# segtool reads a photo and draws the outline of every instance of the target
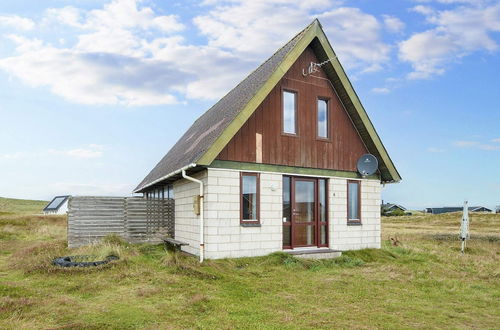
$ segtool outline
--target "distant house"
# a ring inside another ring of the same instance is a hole
[[[425,209],[426,213],[437,214],[447,213],[454,212],[458,212],[463,210],[463,207],[441,207],[437,208],[427,208]],[[487,212],[491,213],[493,211],[492,210],[482,206],[471,206],[468,208],[469,212]]]
[[[486,212],[491,213],[494,211],[490,209],[482,206],[476,206],[474,207],[469,207],[469,210],[472,212]]]
[[[43,210],[44,215],[45,214],[66,214],[68,210],[68,201],[70,196],[68,195],[64,195],[66,196],[57,196],[52,199]]]
[[[404,212],[407,210],[406,208],[398,204],[386,203],[384,204],[382,204],[382,212],[386,214],[391,213],[397,210]]]
[[[175,240],[187,244],[182,246],[182,251],[210,258],[240,257],[264,255],[277,251],[284,251],[296,254],[337,252],[332,250],[348,250],[381,247],[380,217],[381,188],[383,184],[398,182],[401,178],[388,154],[331,46],[318,20],[314,21],[293,38],[193,123],[187,131],[133,191],[147,198],[167,198],[172,190],[175,201]],[[378,159],[378,169],[373,175],[363,176],[357,172],[357,162],[364,154],[372,154]]]

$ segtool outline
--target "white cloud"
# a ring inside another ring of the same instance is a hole
[[[107,149],[104,145],[90,144],[83,147],[65,150],[55,149],[50,149],[43,151],[20,151],[12,153],[0,154],[0,159],[9,160],[14,160],[30,158],[39,158],[44,157],[48,155],[60,155],[69,157],[74,158],[98,158],[102,156],[104,151]]]
[[[385,27],[389,32],[393,33],[397,33],[402,32],[403,29],[404,31],[405,25],[399,18],[393,16],[387,15],[383,15],[383,18]]]
[[[472,141],[458,141],[454,142],[454,145],[458,147],[472,147],[478,145],[478,142]]]
[[[425,15],[430,15],[434,13],[434,9],[430,8],[432,7],[422,5],[418,5],[414,7],[409,10],[411,11]]]
[[[44,39],[28,38],[18,33],[9,37],[16,45],[16,54],[0,60],[0,68],[33,87],[44,87],[69,101],[92,105],[115,105],[138,106],[177,103],[180,97],[208,99],[217,99],[223,95],[315,17],[320,17],[323,25],[344,65],[358,73],[379,71],[389,59],[390,47],[382,41],[381,35],[384,25],[376,18],[356,8],[340,7],[340,2],[327,0],[302,1],[298,0],[253,0],[204,1],[208,7],[206,13],[195,17],[193,21],[199,32],[207,37],[209,43],[196,45],[188,43],[181,35],[184,26],[175,15],[159,15],[142,0],[114,0],[97,9],[86,10],[70,6],[46,9],[42,23],[44,27],[56,31],[67,30],[74,34],[70,37],[65,35],[63,42],[51,43]],[[62,40],[61,36],[55,35],[54,40]]]
[[[491,5],[461,6],[452,9],[437,11],[429,7],[421,6],[416,6],[412,10],[423,14],[426,18],[427,23],[433,25],[434,28],[414,34],[408,39],[399,43],[399,57],[402,61],[409,62],[412,66],[414,71],[407,76],[411,79],[429,78],[434,75],[444,73],[446,66],[452,62],[472,52],[479,51],[492,52],[498,50],[498,45],[491,34],[500,32],[500,3]]]
[[[496,139],[492,139],[491,142],[496,143],[500,143],[500,138],[494,138]]]
[[[441,34],[438,31],[432,30],[416,34],[415,34],[409,39],[400,43],[399,46],[399,59],[412,63],[414,71],[407,76],[412,79],[417,78],[427,78],[436,74],[441,74],[445,71],[442,67],[449,59],[449,53],[453,52],[456,46],[450,36]]]
[[[496,145],[482,144],[478,146],[480,147],[479,148],[483,150],[500,150],[500,146]]]
[[[434,147],[430,147],[426,150],[429,152],[436,153],[441,153],[445,151],[444,149]]]
[[[298,31],[312,21],[315,16],[319,18],[334,48],[345,66],[352,68],[356,67],[367,72],[381,69],[380,65],[388,60],[389,47],[381,39],[381,24],[374,16],[364,13],[359,8],[342,7],[327,1],[306,2],[297,0],[289,1],[276,0],[272,1],[242,1],[218,2],[218,5],[207,14],[196,17],[194,22],[203,34],[207,36],[210,46],[231,50],[244,58],[257,57],[262,60],[281,46]]]
[[[297,5],[303,1],[243,1],[214,1],[210,3],[216,6],[206,14],[195,17],[194,22],[203,35],[207,36],[210,46],[230,50],[247,56],[268,56],[312,20],[307,10]]]
[[[83,29],[94,30],[109,30],[139,28],[144,30],[155,29],[165,32],[181,31],[185,26],[179,22],[177,15],[169,15],[157,16],[152,8],[148,7],[139,8],[138,4],[141,0],[114,0],[109,3],[104,5],[102,9],[97,9],[86,11],[70,6],[59,8],[50,8],[46,10],[45,22],[49,23],[53,20],[59,23],[65,24]]]
[[[66,152],[67,155],[71,157],[80,158],[97,158],[102,156],[102,151],[93,150],[89,149],[74,149]]]
[[[386,87],[381,87],[379,88],[374,88],[371,90],[373,93],[380,94],[386,94],[390,93],[390,89]]]
[[[55,24],[59,29],[69,26],[78,30],[77,42],[64,48],[65,43],[56,46],[35,38],[29,39],[19,35],[9,35],[10,40],[16,43],[17,54],[0,60],[0,68],[34,87],[48,87],[53,93],[73,102],[95,105],[117,104],[131,106],[138,106],[176,103],[175,89],[184,85],[188,76],[179,70],[173,62],[166,62],[151,57],[147,50],[148,40],[141,36],[159,29],[163,34],[180,31],[183,27],[174,15],[157,16],[150,7],[138,8],[136,0],[115,0],[98,10],[86,11],[71,7],[66,7],[59,9],[47,9],[44,24]]]
[[[58,150],[50,149],[49,152],[50,154],[67,156],[73,158],[85,159],[94,158],[100,158],[103,154],[103,150],[105,150],[105,147],[101,145],[91,144],[83,148],[78,148],[67,150]]]
[[[74,102],[93,105],[100,104],[144,105],[176,103],[176,98],[169,93],[169,88],[182,83],[182,75],[169,63],[165,63],[152,59],[140,59],[133,57],[110,53],[83,52],[75,49],[61,49],[38,41],[15,37],[14,39],[18,44],[19,55],[7,58],[0,59],[0,68],[19,78],[26,83],[34,87],[48,86],[52,92]]]
[[[500,146],[477,142],[478,141],[458,141],[454,142],[455,147],[466,148],[472,148],[490,151],[496,150],[500,150]]]
[[[34,155],[35,154],[24,152],[13,152],[15,153],[10,153],[0,154],[0,159],[9,160],[15,160],[19,159],[28,158]]]
[[[368,72],[381,69],[381,64],[386,63],[389,59],[389,55],[390,47],[381,40],[381,23],[373,16],[365,13],[357,8],[343,7],[318,15],[322,20],[323,26],[330,39],[335,50],[344,65],[352,67],[368,68]]]
[[[445,4],[478,4],[496,1],[494,0],[414,0],[414,1],[422,3],[426,3],[435,2]]]
[[[26,30],[24,31],[32,30],[35,26],[35,22],[31,19],[15,15],[0,15],[0,26],[4,26],[13,28],[19,30]]]

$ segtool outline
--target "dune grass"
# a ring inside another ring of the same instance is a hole
[[[41,329],[52,328],[76,329],[177,328],[376,328],[497,328],[500,323],[499,238],[500,217],[496,215],[471,215],[471,237],[466,255],[459,254],[458,228],[460,215],[396,217],[383,219],[383,248],[345,252],[341,258],[326,260],[304,260],[282,253],[276,253],[266,257],[214,260],[199,265],[195,258],[176,253],[167,253],[161,245],[131,245],[111,236],[103,244],[71,250],[66,249],[65,238],[66,233],[65,216],[0,215],[0,328],[12,329],[27,328]],[[63,269],[52,266],[49,261],[56,256],[75,254],[118,255],[121,259],[96,268]],[[393,247],[390,238],[396,237],[399,244]]]
[[[32,214],[41,213],[43,209],[48,203],[48,201],[30,200],[17,199],[7,198],[0,197],[0,215],[19,214]]]

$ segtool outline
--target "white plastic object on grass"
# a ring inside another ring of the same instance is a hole
[[[464,203],[463,210],[463,214],[462,218],[460,231],[461,247],[461,252],[464,253],[465,251],[466,244],[466,240],[470,238],[469,229],[469,224],[468,207],[468,203],[466,200]]]

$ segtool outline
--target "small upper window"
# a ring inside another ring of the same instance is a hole
[[[283,91],[283,132],[289,134],[296,134],[296,110],[297,94],[293,92],[287,91]]]
[[[328,130],[328,120],[329,122],[328,113],[328,104],[327,100],[319,99],[318,98],[317,105],[317,129],[318,137],[323,138],[327,138],[329,137]]]

